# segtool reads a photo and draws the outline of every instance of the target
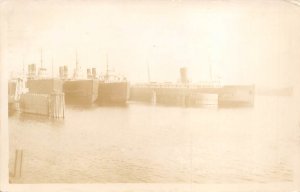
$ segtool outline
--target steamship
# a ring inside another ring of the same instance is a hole
[[[76,53],[76,65],[72,78],[68,79],[68,70],[67,66],[61,66],[59,69],[59,74],[60,78],[64,80],[63,89],[63,90],[65,94],[65,102],[66,104],[77,105],[90,105],[94,103],[97,98],[98,94],[98,81],[94,78],[85,78],[83,73],[82,75],[82,71],[79,66],[77,52]],[[93,73],[95,74],[97,69],[93,69]]]
[[[67,68],[65,65],[64,67],[60,67],[60,77],[64,79],[63,90],[65,94],[65,100],[66,104],[83,105],[89,105],[93,104],[96,100],[98,96],[98,80],[94,78],[84,78],[80,77],[78,68],[77,66],[75,70],[72,79],[68,79],[67,76]]]
[[[129,83],[126,78],[120,75],[111,74],[108,69],[108,65],[107,67],[106,74],[99,77],[98,94],[97,103],[100,105],[109,105],[111,104],[116,105],[114,104],[121,105],[125,105],[127,102],[129,98]]]
[[[110,73],[108,69],[108,63],[107,65],[106,74],[98,77],[96,73],[96,68],[87,69],[87,78],[79,78],[81,70],[79,70],[77,59],[77,54],[76,56],[76,68],[72,79],[67,79],[68,74],[67,73],[68,71],[66,66],[60,67],[60,74],[61,78],[65,79],[64,82],[63,89],[65,94],[65,98],[66,104],[85,104],[89,105],[95,103],[95,102],[100,105],[111,104],[126,104],[129,97],[129,83],[126,78],[119,75],[115,75]]]
[[[208,106],[225,107],[252,107],[254,104],[254,97],[255,89],[254,85],[222,85],[219,79],[215,80],[205,81],[198,83],[194,84],[189,82],[187,75],[187,68],[180,68],[180,82],[176,83],[164,83],[150,82],[147,84],[137,84],[132,86],[130,92],[130,100],[134,101],[143,102],[149,102],[157,104],[176,106],[193,107],[204,107]]]

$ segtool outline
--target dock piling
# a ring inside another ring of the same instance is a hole
[[[64,118],[64,110],[65,106],[64,97],[64,93],[54,93],[50,94],[49,111],[49,116],[55,118]]]
[[[20,104],[21,112],[35,114],[48,116],[52,118],[64,118],[64,110],[65,106],[64,97],[64,93],[58,93],[44,94],[26,93],[28,94],[23,94],[21,97]]]
[[[156,105],[156,91],[153,90],[152,93],[151,97],[151,101],[152,105]]]
[[[22,169],[23,157],[23,150],[21,150],[17,149],[15,152],[15,156],[14,171],[13,176],[14,178],[18,178],[21,177],[22,173]]]

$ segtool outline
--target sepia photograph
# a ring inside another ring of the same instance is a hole
[[[0,191],[29,191],[29,186],[34,187],[36,191],[57,186],[60,191],[88,190],[91,186],[96,191],[108,186],[121,191],[205,191],[300,191],[300,0],[294,0],[127,0],[123,1],[113,0],[61,0],[23,0],[2,0],[0,5],[1,127],[1,145]],[[64,189],[65,184],[73,189]]]

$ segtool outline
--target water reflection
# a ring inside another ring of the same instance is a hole
[[[208,183],[273,182],[291,181],[293,177],[293,152],[295,143],[299,142],[294,134],[298,120],[292,111],[294,102],[289,98],[269,97],[258,97],[254,108],[232,109],[200,108],[191,108],[156,106],[132,103],[127,106],[91,106],[87,107],[67,106],[65,120],[55,120],[39,116],[19,114],[15,114],[9,118],[10,144],[10,170],[13,170],[14,150],[20,148],[24,150],[23,174],[20,179],[11,178],[12,182],[23,183],[49,183],[53,182],[88,183],[94,182],[105,183],[127,182],[132,183],[147,182],[151,183],[182,182]]]

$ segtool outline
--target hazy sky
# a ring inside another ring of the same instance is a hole
[[[31,1],[9,1],[2,3],[2,15],[8,16],[4,19],[7,25],[4,30],[7,34],[7,62],[9,71],[22,71],[22,59],[26,65],[32,63],[40,64],[40,49],[43,48],[44,54],[43,58],[44,64],[49,70],[51,75],[51,60],[53,56],[55,73],[58,74],[58,65],[68,65],[71,71],[75,66],[75,50],[78,50],[79,63],[85,72],[86,67],[96,67],[99,72],[104,72],[106,63],[106,53],[108,57],[110,66],[133,82],[147,81],[147,65],[150,65],[151,81],[177,81],[179,77],[179,68],[183,66],[188,67],[190,79],[194,82],[209,79],[209,70],[211,65],[214,76],[221,76],[224,83],[254,83],[264,85],[294,85],[298,79],[300,68],[300,7],[281,0],[251,0],[169,1],[140,1],[136,0],[128,1]]]

